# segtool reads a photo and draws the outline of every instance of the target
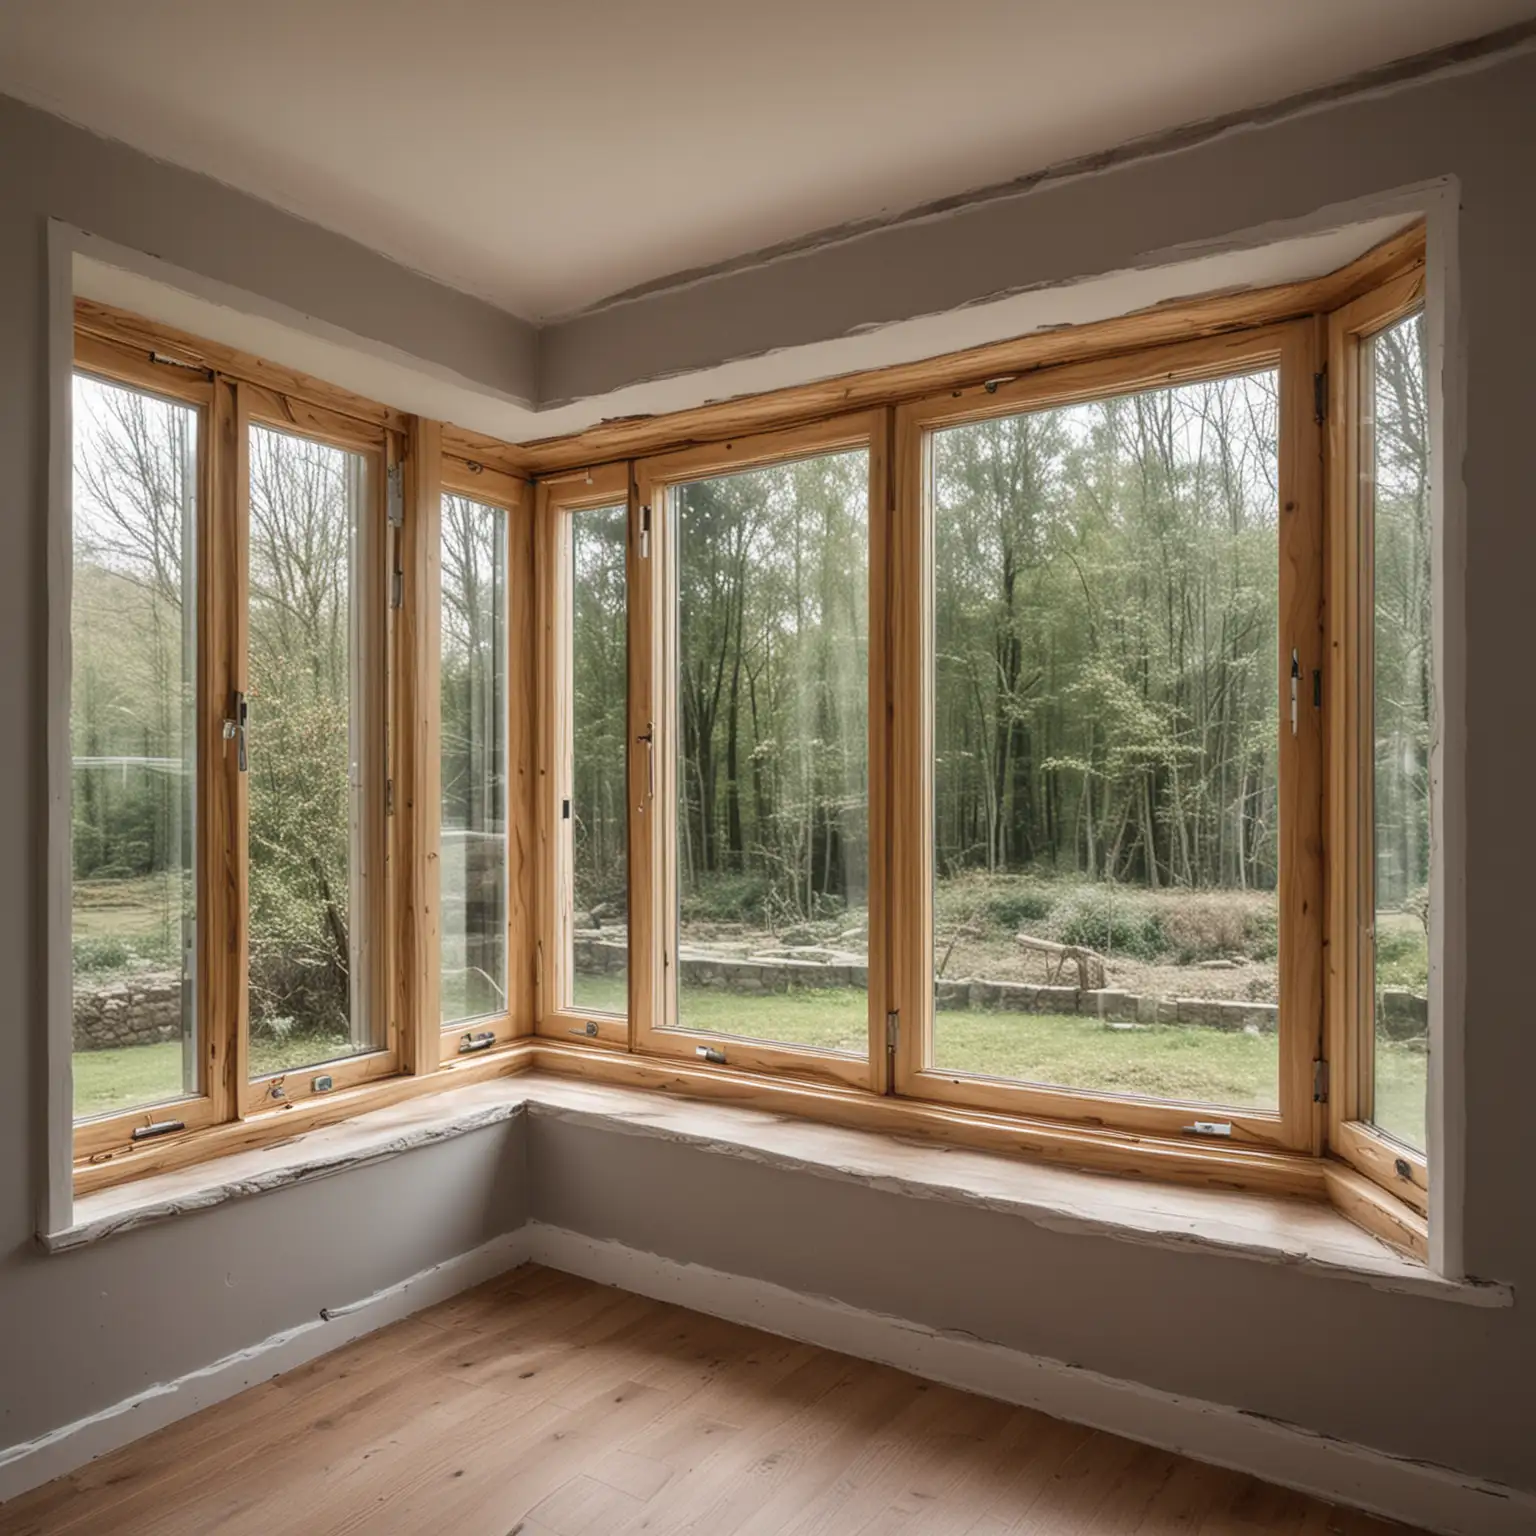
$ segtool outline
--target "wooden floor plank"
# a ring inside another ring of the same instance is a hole
[[[1411,1536],[1415,1534],[1243,1476],[856,1360],[528,1265],[173,1425],[0,1508],[0,1536],[411,1536],[941,1536]]]

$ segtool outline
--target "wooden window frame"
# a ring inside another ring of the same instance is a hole
[[[506,568],[502,573],[507,611],[506,872],[506,947],[507,1007],[502,1013],[443,1024],[439,998],[439,932],[434,918],[422,964],[431,979],[421,998],[419,1016],[424,1034],[436,1033],[435,1048],[427,1046],[427,1058],[446,1066],[505,1048],[532,1033],[530,994],[537,950],[535,801],[537,777],[534,534],[529,482],[504,468],[471,457],[450,441],[431,461],[440,466],[435,486],[423,492],[432,507],[423,509],[418,525],[433,547],[421,553],[423,626],[430,627],[430,655],[422,655],[417,666],[425,717],[419,724],[423,755],[417,777],[423,859],[434,887],[437,881],[441,801],[440,773],[441,517],[443,496],[453,494],[501,512],[506,516]],[[464,1046],[491,1036],[490,1045]]]
[[[1313,1102],[1313,1063],[1321,1057],[1321,730],[1318,710],[1300,709],[1297,733],[1280,733],[1280,1050],[1277,1112],[1157,1100],[959,1074],[932,1066],[932,830],[933,781],[931,437],[934,430],[1035,410],[1270,369],[1279,372],[1280,644],[1275,660],[1277,709],[1290,680],[1285,659],[1297,648],[1304,676],[1322,668],[1322,491],[1320,426],[1315,417],[1313,380],[1321,365],[1316,321],[1301,320],[1054,369],[1017,380],[952,391],[903,405],[896,412],[897,507],[893,587],[902,597],[894,611],[895,733],[893,764],[895,911],[899,914],[892,1005],[901,1015],[894,1081],[901,1094],[963,1108],[991,1109],[1177,1138],[1188,1135],[1194,1120],[1230,1123],[1229,1145],[1313,1153],[1319,1152],[1321,1124]]]
[[[1410,1252],[1427,1254],[1424,1159],[1405,1183],[1395,1164],[1402,1151],[1361,1121],[1358,973],[1350,927],[1359,869],[1337,855],[1356,805],[1342,792],[1349,737],[1351,629],[1358,611],[1358,446],[1349,435],[1359,341],[1423,301],[1424,233],[1420,226],[1326,277],[1246,295],[1225,295],[889,369],[518,446],[388,408],[273,364],[83,300],[76,307],[79,368],[199,409],[199,838],[210,848],[244,822],[244,785],[207,750],[244,648],[242,603],[216,602],[204,568],[227,569],[243,552],[245,428],[251,419],[377,452],[403,469],[406,514],[394,551],[404,595],[386,650],[394,813],[389,823],[388,894],[393,1076],[372,1081],[365,1064],[329,1093],[272,1107],[253,1100],[244,1075],[243,931],[198,973],[200,1018],[223,1017],[237,1048],[215,1050],[204,1022],[204,1095],[174,1105],[188,1130],[141,1146],[124,1145],[131,1116],[82,1123],[77,1138],[76,1192],[259,1144],[409,1097],[530,1067],[740,1102],[779,1112],[1120,1172],[1323,1198]],[[925,434],[936,426],[1278,365],[1281,371],[1281,442],[1282,559],[1292,564],[1281,634],[1324,674],[1322,715],[1302,709],[1289,779],[1316,814],[1285,818],[1281,878],[1289,925],[1278,1114],[1232,1114],[1234,1137],[1215,1143],[1181,1134],[1192,1107],[944,1074],[927,1067],[931,957],[928,674]],[[727,1065],[698,1061],[696,1046],[723,1038],[669,1027],[667,827],[672,818],[664,665],[671,611],[664,489],[678,483],[865,444],[870,451],[870,1029],[867,1061],[765,1042],[726,1039]],[[508,1013],[495,1021],[496,1049],[464,1057],[438,1017],[440,515],[445,490],[509,513]],[[628,514],[630,989],[628,1017],[561,1009],[562,900],[558,788],[568,721],[557,683],[566,647],[566,533],[571,511],[623,502]],[[200,943],[209,942],[245,873],[242,838],[217,882],[199,865]],[[649,777],[640,736],[658,722],[655,803],[636,791]],[[1315,417],[1316,379],[1332,378],[1325,438]],[[1317,1061],[1332,1064],[1326,1104],[1313,1099]],[[901,1018],[891,1050],[887,1013]]]
[[[886,773],[872,773],[871,794],[889,839],[884,901],[890,924],[872,951],[871,1046],[868,1075],[807,1070],[807,1051],[731,1041],[725,1065],[689,1059],[705,1034],[670,1029],[661,916],[670,910],[666,817],[631,813],[631,1006],[627,1050],[622,1029],[588,1044],[568,1039],[565,1018],[542,1033],[534,1064],[594,1078],[748,1102],[762,1107],[1147,1175],[1323,1197],[1395,1245],[1428,1257],[1422,1159],[1405,1194],[1374,1133],[1348,1115],[1349,1074],[1340,1088],[1336,937],[1340,805],[1334,793],[1340,693],[1336,644],[1340,559],[1336,422],[1318,404],[1328,376],[1338,377],[1335,313],[1390,322],[1422,299],[1426,236],[1418,225],[1328,277],[1287,289],[1203,302],[1156,312],[849,379],[587,432],[527,449],[534,477],[552,486],[591,456],[575,477],[630,471],[631,786],[644,774],[633,741],[664,715],[666,565],[634,558],[642,520],[664,486],[836,447],[838,423],[860,418],[885,482],[883,520],[872,492],[871,561],[885,560],[883,698],[873,659],[871,729],[885,730]],[[1285,719],[1292,646],[1305,674],[1319,672],[1325,707],[1299,709],[1297,735],[1280,732],[1289,816],[1282,816],[1283,996],[1277,1112],[1219,1110],[1234,1134],[1215,1142],[1185,1133],[1192,1118],[1213,1118],[1210,1107],[962,1076],[931,1069],[929,849],[928,578],[925,436],[933,427],[1268,368],[1280,373],[1281,634],[1276,682]],[[859,415],[813,414],[833,398],[870,405]],[[602,452],[616,450],[652,455],[599,467]],[[669,809],[672,785],[659,776],[656,803]],[[666,518],[650,519],[649,539],[666,540]],[[1399,297],[1397,310],[1381,309],[1382,287]],[[735,438],[731,429],[792,424]]]
[[[541,480],[537,485],[535,523],[537,596],[539,757],[536,820],[538,847],[538,944],[534,1030],[539,1036],[628,1050],[631,1045],[632,1002],[623,1014],[569,1007],[569,963],[573,917],[571,825],[560,809],[572,788],[572,722],[569,696],[564,684],[570,673],[571,621],[570,602],[573,518],[582,511],[624,506],[630,525],[635,519],[629,464],[619,463]],[[635,540],[626,538],[626,596],[635,578]],[[626,801],[633,819],[633,784],[629,777],[630,753],[625,754]],[[626,709],[626,736],[632,732],[632,712]]]
[[[284,1132],[293,1122],[322,1123],[342,1118],[404,1078],[436,1069],[437,1055],[422,1051],[414,1035],[420,969],[404,939],[415,935],[401,914],[420,911],[422,866],[402,859],[402,850],[423,836],[410,787],[414,765],[409,736],[395,725],[421,697],[415,631],[402,620],[415,614],[421,587],[415,517],[394,528],[387,513],[393,475],[424,480],[418,468],[435,426],[298,373],[88,300],[75,304],[74,372],[192,406],[199,412],[197,483],[197,851],[194,878],[198,904],[196,1008],[201,1085],[197,1093],[81,1120],[72,1131],[76,1193]],[[368,463],[359,690],[364,716],[364,810],[368,991],[379,1046],[351,1057],[250,1077],[247,966],[248,785],[222,735],[230,696],[246,689],[248,618],[249,431],[253,423],[358,454]],[[131,1139],[135,1127],[172,1120],[183,1129],[139,1143]],[[435,689],[430,711],[419,709],[417,724],[436,742]],[[388,589],[395,569],[403,580],[403,605],[392,609]],[[386,805],[387,784],[408,793],[391,816]]]
[[[651,457],[634,464],[631,508],[630,667],[630,1021],[632,1046],[637,1052],[696,1061],[705,1049],[720,1051],[731,1065],[753,1072],[779,1073],[795,1079],[879,1091],[884,1089],[887,896],[885,837],[887,566],[889,416],[879,409]],[[677,690],[669,685],[675,664],[676,565],[674,552],[675,518],[668,499],[674,487],[695,481],[859,448],[867,451],[869,470],[868,676],[869,838],[868,1044],[865,1058],[808,1047],[683,1029],[677,1023],[676,967],[670,963],[678,889],[676,863]]]
[[[1356,298],[1328,316],[1328,469],[1330,516],[1328,535],[1328,639],[1331,679],[1326,725],[1328,738],[1327,837],[1331,852],[1327,900],[1327,1053],[1331,1066],[1326,1140],[1330,1151],[1421,1219],[1429,1215],[1429,1156],[1394,1140],[1371,1123],[1375,1011],[1371,927],[1366,894],[1371,889],[1370,830],[1373,824],[1369,767],[1373,757],[1367,703],[1372,648],[1368,618],[1372,610],[1371,508],[1361,493],[1365,455],[1361,376],[1366,342],[1424,307],[1426,269],[1421,258],[1385,283]]]
[[[214,940],[213,914],[224,914],[230,885],[213,879],[204,850],[225,837],[240,791],[208,745],[221,733],[223,709],[215,705],[235,686],[226,668],[227,649],[218,633],[230,616],[217,573],[230,558],[228,520],[215,515],[219,478],[231,475],[236,392],[208,375],[156,364],[150,357],[106,338],[77,331],[72,377],[84,376],[194,408],[198,424],[195,586],[197,670],[194,887],[197,901],[195,1010],[200,1084],[196,1092],[153,1105],[75,1121],[73,1137],[76,1160],[100,1159],[130,1140],[134,1127],[160,1118],[181,1120],[190,1136],[226,1118],[238,1092],[224,1037],[204,1023],[228,994],[232,955]]]

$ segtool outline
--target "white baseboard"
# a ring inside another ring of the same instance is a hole
[[[30,1441],[0,1450],[0,1501],[7,1500],[193,1413],[335,1349],[373,1331],[528,1262],[529,1229],[525,1226],[351,1303],[325,1309],[320,1316],[182,1376]]]
[[[837,1302],[534,1222],[525,1227],[529,1258],[552,1268],[780,1335],[904,1369],[916,1375],[1090,1426],[1450,1536],[1529,1536],[1536,1528],[1536,1497],[1426,1463],[1397,1457],[1223,1405],[1180,1396],[964,1336],[949,1335],[896,1317],[864,1311]]]

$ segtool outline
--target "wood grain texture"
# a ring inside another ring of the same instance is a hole
[[[1323,441],[1314,382],[1325,366],[1320,322],[1306,319],[1286,328],[1280,361],[1279,536],[1279,669],[1278,683],[1279,821],[1279,1100],[1286,1143],[1295,1150],[1321,1151],[1323,1105],[1314,1103],[1313,1062],[1323,1056],[1324,1004],[1323,958],[1324,861],[1322,835],[1323,761],[1321,707],[1314,705],[1314,682],[1325,668],[1323,546]],[[1294,726],[1289,727],[1295,688]]]
[[[435,421],[414,417],[407,437],[404,464],[404,522],[396,534],[403,600],[395,618],[393,774],[394,784],[390,892],[395,933],[390,1005],[401,1032],[403,1063],[407,1070],[422,1074],[437,1069],[440,1051],[440,823],[441,801],[439,687],[441,653],[441,539],[442,535],[441,428]]]
[[[269,393],[274,392],[376,427],[404,432],[407,420],[403,412],[296,370],[93,300],[78,298],[74,301],[77,332],[104,340],[150,364],[154,356],[236,379]]]
[[[1417,1238],[1417,1218],[1428,1213],[1428,1168],[1425,1156],[1386,1140],[1371,1124],[1374,1090],[1374,913],[1371,908],[1374,744],[1371,721],[1373,650],[1373,509],[1366,488],[1373,450],[1366,421],[1370,390],[1362,368],[1364,340],[1407,316],[1424,302],[1425,274],[1422,256],[1385,281],[1359,294],[1327,319],[1328,406],[1325,457],[1328,511],[1325,546],[1326,646],[1324,817],[1327,863],[1325,935],[1325,1045],[1331,1076],[1326,1132],[1327,1148],[1406,1206],[1401,1221]],[[1372,1231],[1373,1204],[1356,1200],[1349,1207]]]
[[[1112,1129],[1090,1122],[1070,1123],[928,1102],[802,1077],[781,1069],[757,1071],[656,1054],[624,1053],[541,1039],[530,1047],[530,1064],[557,1074],[740,1105],[772,1113],[941,1144],[1027,1156],[1060,1166],[1098,1170],[1222,1190],[1240,1189],[1325,1200],[1323,1161],[1304,1155],[1212,1139],[1171,1137]]]
[[[1325,1177],[1330,1201],[1339,1212],[1360,1227],[1422,1262],[1429,1262],[1428,1219],[1385,1189],[1372,1178],[1336,1161],[1329,1161]]]
[[[1235,1473],[858,1360],[529,1265],[274,1379],[0,1507],[2,1536],[188,1536],[217,1529],[224,1536],[401,1536],[433,1530],[463,1536],[633,1536],[691,1532],[716,1536],[1047,1536],[1113,1536],[1177,1530],[1196,1536],[1235,1536],[1258,1531],[1341,1536],[1413,1536],[1410,1532]]]

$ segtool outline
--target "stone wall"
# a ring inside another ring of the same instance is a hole
[[[1277,1027],[1277,1005],[1268,1002],[1143,996],[1116,989],[1092,990],[979,979],[940,980],[935,997],[938,1010],[1079,1015],[1121,1025],[1184,1024],[1233,1031],[1273,1032]],[[147,972],[76,987],[73,1003],[74,1050],[81,1051],[179,1040],[182,1030],[182,982],[179,972]],[[678,961],[680,977],[691,984],[745,994],[775,994],[804,989],[867,988],[867,965],[764,956],[743,958],[684,954]],[[1398,1041],[1422,1040],[1427,1034],[1427,999],[1404,990],[1383,989],[1378,1019],[1383,1035]],[[625,940],[581,934],[575,940],[575,969],[582,974],[619,974],[628,962]]]
[[[183,979],[178,971],[136,973],[125,976],[93,978],[76,985],[73,996],[73,1047],[76,1052],[165,1042],[182,1038]]]
[[[939,981],[935,1001],[940,1011],[965,1011],[1081,1015],[1124,1026],[1163,1024],[1191,1025],[1230,1031],[1274,1032],[1278,1026],[1278,1005],[1260,1001],[1145,996],[1117,989],[1080,990],[1076,988],[969,978]],[[780,993],[800,989],[867,987],[869,969],[848,957],[799,959],[783,954],[743,957],[683,953],[678,960],[679,976],[689,983],[745,994]],[[1391,1039],[1406,1041],[1425,1038],[1427,1031],[1427,1000],[1407,991],[1383,989],[1380,1007],[1381,1031]],[[627,946],[622,932],[604,936],[590,931],[577,933],[574,943],[576,971],[589,975],[618,974],[627,964]]]

